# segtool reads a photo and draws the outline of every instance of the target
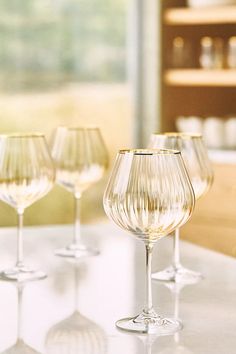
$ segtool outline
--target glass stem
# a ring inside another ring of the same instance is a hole
[[[81,231],[80,214],[80,206],[81,194],[77,193],[76,193],[74,197],[75,197],[74,200],[75,204],[74,205],[74,218],[75,216],[74,225],[74,237],[73,244],[75,245],[79,245],[81,241]]]
[[[174,268],[176,269],[180,267],[180,248],[179,246],[180,232],[178,227],[175,231],[175,233],[173,239],[173,246],[174,250],[173,263]]]
[[[78,265],[75,265],[74,272],[74,303],[75,309],[78,313],[79,312],[78,305],[79,307],[78,301],[79,303],[78,299],[79,293],[79,270],[77,266]]]
[[[152,354],[152,345],[149,343],[148,343],[145,348],[145,354]]]
[[[179,320],[179,298],[180,292],[177,288],[175,292],[174,293],[175,299],[174,303],[175,301],[174,314],[174,319]],[[174,335],[174,339],[176,343],[179,343],[179,333],[175,333]]]
[[[17,327],[17,338],[18,340],[22,340],[22,302],[23,288],[24,287],[20,286],[17,288],[18,296],[18,310]]]
[[[146,251],[146,295],[145,306],[144,310],[145,314],[150,314],[153,312],[152,295],[152,289],[151,272],[152,254],[153,249],[153,245],[149,243],[145,245]]]
[[[17,258],[16,267],[21,268],[23,267],[23,218],[24,210],[22,209],[18,209],[17,212],[18,220],[17,237]]]

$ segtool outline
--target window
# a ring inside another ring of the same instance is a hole
[[[0,6],[0,131],[20,131],[31,130],[43,131],[49,139],[54,128],[60,125],[77,125],[92,124],[100,127],[112,159],[119,147],[130,147],[132,138],[132,91],[127,72],[127,28],[129,3],[125,0],[17,0],[2,0]],[[72,197],[65,191],[57,187],[46,197],[30,208],[26,215],[26,224],[42,223],[71,222],[73,217],[72,206]],[[82,214],[85,220],[90,220],[103,213],[101,198],[104,188],[105,180],[84,194]],[[10,225],[13,215],[6,205],[0,204],[2,221],[6,225]],[[48,212],[49,207],[53,212]],[[93,202],[93,208],[89,207]]]

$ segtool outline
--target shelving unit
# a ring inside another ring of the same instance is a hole
[[[236,116],[236,70],[230,69],[205,70],[201,69],[198,61],[200,50],[200,41],[203,36],[221,37],[226,44],[230,36],[236,36],[236,6],[200,8],[188,8],[184,0],[167,0],[162,2],[162,95],[161,99],[162,105],[161,120],[162,131],[176,131],[175,121],[178,116],[219,117],[223,118],[232,115]],[[213,163],[215,174],[214,184],[208,193],[196,203],[195,211],[189,223],[183,229],[183,237],[204,246],[214,249],[226,250],[226,244],[231,236],[228,226],[236,228],[236,151],[224,150],[210,150],[209,155]],[[170,56],[173,39],[179,36],[191,43],[194,62],[191,68],[173,68],[170,64]],[[201,233],[196,237],[192,237],[195,229],[201,229]],[[215,231],[223,237],[214,241]],[[235,248],[236,246],[236,233],[235,235]]]
[[[184,7],[184,1],[172,0],[168,0],[162,3],[162,93],[163,91],[162,100],[163,104],[162,115],[162,130],[175,130],[175,118],[180,115],[205,117],[210,116],[216,116],[225,117],[231,114],[236,115],[236,101],[235,97],[236,83],[236,69],[220,69],[204,70],[200,68],[199,60],[200,48],[200,41],[203,36],[221,37],[226,44],[230,36],[236,35],[236,6],[193,8]],[[193,63],[191,68],[172,68],[170,62],[170,55],[172,48],[173,39],[178,36],[187,40],[191,45]],[[188,105],[184,104],[188,101]]]

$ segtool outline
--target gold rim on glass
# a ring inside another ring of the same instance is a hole
[[[90,126],[83,126],[75,127],[71,126],[73,127],[63,126],[59,126],[58,129],[63,129],[71,131],[89,130],[97,130],[95,129],[99,130],[100,128],[98,126],[94,126],[92,125]]]
[[[184,132],[167,132],[163,133],[154,133],[151,135],[163,137],[165,136],[186,138],[186,139],[197,138],[202,138],[202,134],[198,133]]]
[[[20,133],[12,133],[0,134],[0,138],[25,138],[40,137],[44,137],[44,134],[36,132],[22,133],[18,132]]]
[[[167,155],[180,154],[180,151],[172,149],[121,149],[120,151],[119,149],[119,154],[124,154],[129,153],[135,155]]]

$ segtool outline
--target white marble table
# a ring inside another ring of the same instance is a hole
[[[16,287],[11,283],[0,281],[0,352],[12,353],[85,354],[143,354],[147,353],[174,354],[236,354],[236,260],[198,247],[188,243],[181,242],[182,258],[184,265],[204,273],[205,279],[194,285],[189,285],[174,293],[164,285],[156,282],[153,283],[153,296],[155,308],[161,313],[172,317],[178,312],[185,328],[176,335],[154,338],[121,332],[115,328],[115,321],[123,317],[137,314],[142,308],[144,297],[144,247],[142,243],[119,229],[115,225],[108,223],[82,227],[83,241],[100,249],[100,255],[81,262],[77,268],[72,264],[53,255],[53,249],[67,244],[72,234],[72,226],[57,226],[24,228],[24,246],[26,263],[43,269],[49,274],[47,279],[27,284],[23,289],[20,324],[18,321],[18,293]],[[0,233],[0,268],[13,265],[15,254],[15,228],[1,228]],[[171,237],[159,241],[154,252],[153,270],[160,269],[170,263],[172,243]],[[17,328],[28,347],[16,346],[7,351],[17,340]]]

